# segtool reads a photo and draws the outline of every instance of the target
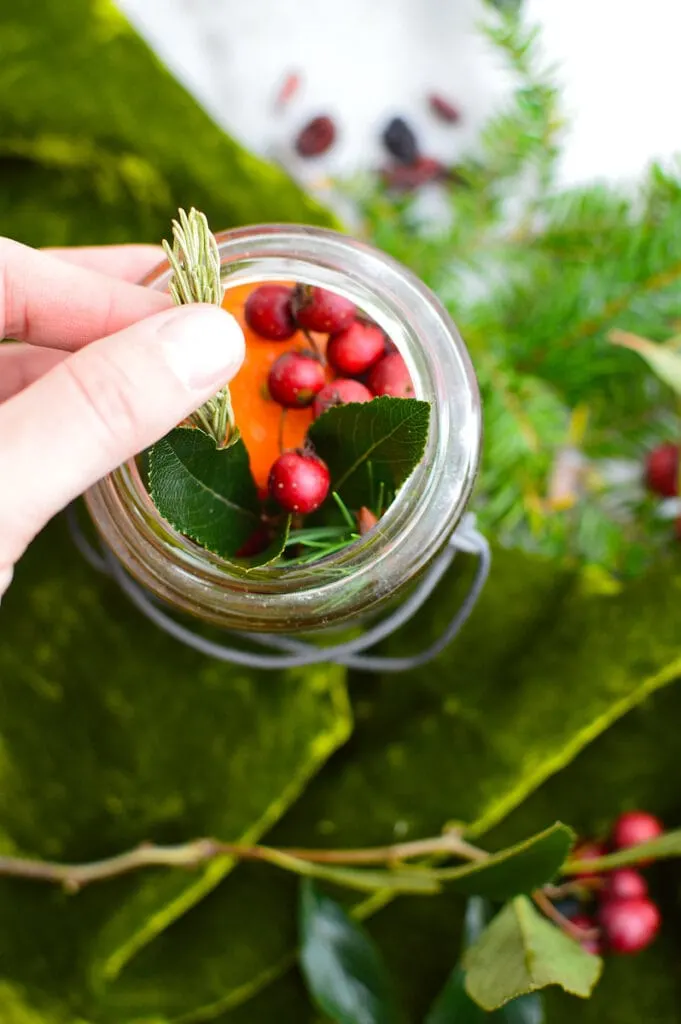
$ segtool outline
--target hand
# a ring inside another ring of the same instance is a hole
[[[233,317],[216,307],[200,305],[173,307],[169,296],[132,284],[162,260],[162,251],[151,246],[124,246],[39,252],[0,237],[0,338],[17,339],[0,345],[0,597],[10,584],[14,564],[45,522],[96,481],[165,434],[230,380],[238,370],[244,357],[244,336]]]

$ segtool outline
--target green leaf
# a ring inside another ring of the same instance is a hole
[[[437,878],[443,883],[459,892],[480,895],[492,900],[501,901],[522,893],[528,893],[552,880],[563,865],[574,840],[574,833],[559,822],[537,835],[506,850],[500,851],[485,859],[458,867],[441,869],[436,872]]]
[[[309,990],[320,1009],[338,1024],[400,1024],[403,1020],[393,985],[378,950],[366,933],[337,903],[317,890],[312,883],[306,881],[301,885],[299,920],[301,940],[300,962]]]
[[[387,495],[391,494],[405,482],[423,456],[427,440],[430,414],[430,405],[423,401],[382,396],[370,402],[331,407],[309,427],[308,435],[318,454],[329,466],[334,489],[352,509],[375,502],[382,484]]]
[[[656,839],[627,848],[587,862],[581,862],[577,859],[566,863],[563,870],[565,874],[575,874],[585,869],[600,872],[645,862],[681,857],[681,829],[668,832]]]
[[[676,337],[671,339],[665,343],[656,343],[628,332],[617,330],[610,333],[610,339],[614,344],[627,348],[637,353],[645,360],[656,375],[673,389],[677,394],[681,394],[681,353],[680,338]]]
[[[465,988],[465,971],[460,965],[453,970],[444,988],[433,1005],[425,1020],[425,1024],[482,1024],[487,1016],[486,1012],[471,999]]]
[[[537,912],[526,897],[515,897],[493,920],[474,947],[465,955],[466,991],[487,1012],[497,1009],[516,997],[554,985],[582,998],[588,998],[602,971],[602,960],[586,951],[576,942],[561,932]]]
[[[250,470],[249,457],[243,441],[239,439],[228,448],[218,449],[215,441],[201,430],[181,427],[174,430],[152,447],[149,453],[149,478],[151,497],[161,515],[177,530],[216,554],[228,559],[233,557],[259,526],[257,489]]]

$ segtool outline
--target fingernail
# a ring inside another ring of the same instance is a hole
[[[213,387],[218,388],[231,379],[243,362],[245,347],[243,332],[234,317],[216,306],[197,305],[179,307],[167,313],[159,329],[170,367],[183,384],[191,390],[202,391]]]

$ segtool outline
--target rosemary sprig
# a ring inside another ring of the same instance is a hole
[[[192,208],[188,215],[183,209],[179,209],[179,220],[172,221],[173,247],[165,239],[162,244],[173,273],[168,290],[177,306],[197,302],[221,305],[224,288],[221,281],[219,252],[216,240],[203,213]],[[202,430],[214,439],[219,448],[225,448],[235,443],[239,436],[239,432],[235,425],[229,388],[225,386],[188,418],[188,422]]]

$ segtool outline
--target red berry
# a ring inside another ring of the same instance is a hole
[[[248,326],[259,335],[267,340],[282,341],[291,338],[297,329],[290,310],[291,289],[282,285],[260,285],[249,296],[245,304],[244,313]]]
[[[296,150],[300,156],[306,158],[319,156],[326,152],[334,144],[336,137],[336,126],[329,116],[318,116],[310,121],[300,132],[295,143]]]
[[[361,383],[351,379],[339,378],[334,381],[325,385],[317,395],[314,402],[314,415],[316,419],[331,406],[352,403],[363,403],[373,399],[372,393]]]
[[[658,818],[648,812],[636,810],[624,813],[614,823],[612,834],[612,842],[615,849],[622,849],[630,847],[655,839],[664,832],[664,826]]]
[[[356,307],[351,301],[335,293],[318,287],[306,286],[298,286],[295,291],[293,302],[293,308],[296,321],[300,327],[313,332],[328,333],[341,331],[347,328],[353,323],[356,313]]]
[[[638,871],[628,868],[623,868],[614,871],[606,878],[605,883],[599,894],[600,899],[607,901],[613,900],[642,899],[648,896],[648,887],[644,878]]]
[[[579,943],[586,951],[595,955],[601,955],[603,948],[603,944],[600,935],[588,938],[580,939]],[[584,914],[578,914],[570,919],[572,924],[585,931],[592,931],[597,929],[597,924],[593,919]]]
[[[428,98],[429,105],[433,113],[444,122],[449,123],[455,123],[459,121],[461,117],[460,110],[450,102],[443,97],[437,94],[431,94]]]
[[[420,157],[413,164],[396,166],[383,172],[383,178],[387,187],[397,191],[408,191],[434,181],[446,180],[448,173],[447,168],[438,160],[426,157]]]
[[[270,542],[270,535],[268,529],[264,526],[259,526],[236,553],[236,557],[243,558],[247,558],[259,554],[266,549]]]
[[[365,372],[383,356],[385,349],[385,337],[380,328],[357,321],[348,328],[332,336],[327,347],[327,359],[336,372],[344,376],[356,376]]]
[[[678,445],[670,443],[663,443],[649,453],[646,461],[645,474],[646,484],[649,490],[663,497],[673,497],[678,494],[679,472],[679,459],[680,453]]]
[[[576,846],[571,855],[571,859],[578,861],[586,861],[598,859],[604,856],[608,853],[607,847],[602,843],[594,841],[586,841]],[[597,873],[586,870],[583,870],[573,877],[584,879],[589,879],[597,877]]]
[[[314,454],[303,451],[290,451],[279,456],[271,468],[268,481],[270,495],[281,507],[290,512],[306,514],[313,512],[321,506],[327,496],[330,485],[330,475],[326,464]]]
[[[391,353],[380,360],[373,368],[368,378],[368,386],[375,396],[387,395],[395,397],[413,397],[414,393],[413,385],[407,368],[403,358],[399,353]]]
[[[660,927],[661,915],[656,905],[649,900],[640,899],[612,900],[605,903],[601,908],[599,918],[604,931],[609,949],[616,953],[629,954],[638,952],[652,943]]]
[[[302,352],[286,352],[276,359],[270,369],[268,377],[268,388],[271,398],[285,408],[303,408],[312,404],[315,397],[324,387],[326,379],[323,366],[315,355]]]

